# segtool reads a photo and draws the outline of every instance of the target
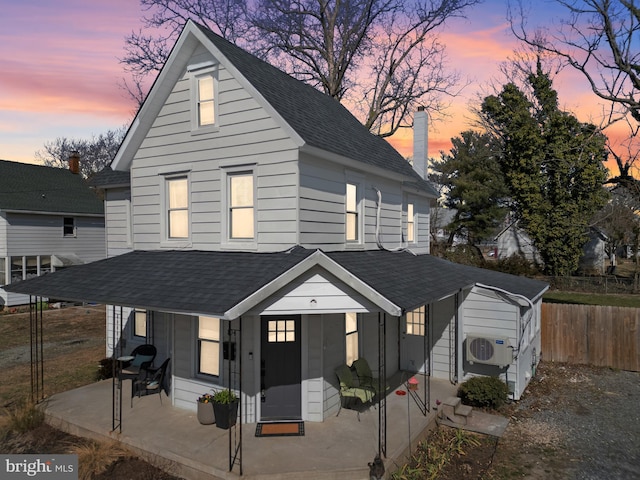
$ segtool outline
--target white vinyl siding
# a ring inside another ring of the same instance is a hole
[[[105,193],[105,213],[107,220],[106,224],[107,254],[110,257],[131,251],[133,246],[133,239],[132,212],[131,197],[129,189],[107,189]]]
[[[217,250],[228,248],[256,251],[280,251],[298,243],[296,215],[298,182],[297,167],[297,146],[277,122],[223,67],[218,66],[216,130],[194,136],[191,131],[190,78],[188,73],[175,84],[133,160],[131,170],[134,241],[135,249],[150,250],[159,248],[162,241],[160,203],[161,187],[158,176],[161,171],[180,170],[180,166],[189,165],[190,213],[190,234],[188,248],[203,250]],[[254,238],[249,246],[227,245],[228,237],[225,221],[224,171],[231,165],[251,165],[254,172]],[[200,48],[189,63],[214,61]]]

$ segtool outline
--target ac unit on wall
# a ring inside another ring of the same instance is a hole
[[[485,335],[475,334],[468,334],[466,340],[466,351],[467,361],[471,364],[476,363],[500,366],[506,366],[512,364],[512,351],[507,337],[489,337]]]

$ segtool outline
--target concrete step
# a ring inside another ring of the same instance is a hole
[[[469,419],[472,415],[472,407],[462,404],[460,397],[450,397],[441,403],[439,417],[461,425],[466,425]]]

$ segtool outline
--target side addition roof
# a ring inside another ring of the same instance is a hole
[[[89,187],[81,176],[73,173],[66,169],[43,166],[0,160],[0,211],[13,211],[66,214],[100,216],[104,215],[103,202]]]

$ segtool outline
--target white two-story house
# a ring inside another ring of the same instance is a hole
[[[424,179],[426,151],[414,153],[414,168],[383,139],[371,134],[340,103],[275,68],[193,22],[187,23],[109,169],[93,181],[105,194],[108,259],[12,287],[17,291],[107,304],[107,353],[120,355],[145,342],[157,347],[156,365],[171,357],[170,396],[173,406],[195,410],[197,397],[211,388],[231,388],[241,395],[243,423],[293,418],[317,423],[337,413],[340,401],[335,368],[364,356],[374,370],[387,378],[402,370],[458,382],[473,374],[493,374],[509,381],[515,398],[519,398],[537,362],[540,345],[540,303],[545,283],[453,264],[429,255],[429,211],[437,193]],[[467,339],[501,350],[492,357],[486,349],[466,351]]]
[[[103,202],[79,175],[78,165],[79,157],[72,157],[69,169],[64,169],[0,160],[0,308],[29,304],[29,295],[8,292],[3,286],[52,272],[70,266],[104,259],[106,255]]]

